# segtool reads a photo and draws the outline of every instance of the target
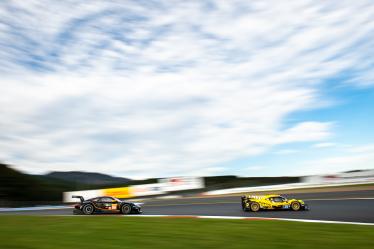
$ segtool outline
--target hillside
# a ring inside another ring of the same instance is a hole
[[[62,197],[62,192],[71,189],[70,183],[62,181],[50,181],[37,176],[25,174],[14,169],[5,164],[0,164],[0,206],[26,205],[30,204],[41,203],[48,201],[60,201]]]
[[[90,172],[71,171],[67,172],[52,172],[48,174],[45,175],[45,177],[50,178],[62,180],[67,182],[71,182],[77,185],[103,186],[108,185],[118,185],[122,184],[125,185],[130,181],[130,179],[119,177],[114,177],[109,175],[98,173]]]
[[[129,179],[117,177],[113,177],[108,175],[96,173],[76,172],[55,172],[45,175],[32,175],[26,174],[14,169],[8,165],[0,163],[0,206],[30,206],[28,205],[59,203],[62,199],[62,193],[66,191],[70,191],[86,189],[93,189],[105,187],[122,186],[129,182]]]

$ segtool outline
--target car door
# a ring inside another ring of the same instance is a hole
[[[280,196],[275,196],[277,197],[273,197],[271,198],[272,206],[275,208],[283,208],[286,203],[284,198]]]
[[[101,197],[100,199],[99,197],[96,203],[97,208],[99,208],[101,210],[108,210],[110,205],[108,204],[110,201],[111,200],[106,197]]]
[[[118,201],[113,198],[109,197],[102,197],[101,200],[102,206],[104,210],[109,211],[114,211],[118,210]]]
[[[96,202],[95,201],[95,205],[98,209],[102,210],[105,210],[106,209],[105,206],[105,199],[103,198],[98,198]]]
[[[267,199],[262,199],[260,202],[262,208],[267,209],[272,209],[272,205],[271,198],[265,198]]]

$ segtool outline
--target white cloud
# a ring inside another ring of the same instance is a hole
[[[290,149],[281,149],[283,150],[279,150],[274,153],[280,155],[285,155],[294,154],[298,152],[298,150]]]
[[[108,172],[131,177],[204,174],[212,174],[223,171],[217,164],[241,157],[261,154],[278,144],[324,140],[330,136],[333,123],[304,120],[284,128],[284,121],[291,113],[321,106],[320,85],[325,80],[347,69],[353,70],[373,52],[365,41],[372,37],[371,6],[369,1],[350,3],[338,1],[333,2],[297,1],[285,5],[274,1],[237,2],[228,4],[224,1],[215,1],[211,7],[201,2],[161,2],[152,6],[130,1],[125,4],[121,1],[104,2],[98,1],[75,3],[70,2],[28,1],[28,4],[6,3],[0,7],[3,24],[0,28],[0,38],[3,42],[0,55],[1,87],[0,111],[2,118],[0,122],[2,159],[30,172],[43,172],[49,170],[84,170]],[[363,77],[371,71],[359,68]]]
[[[328,148],[336,146],[336,143],[326,142],[322,143],[318,143],[313,145],[312,147],[317,148]]]
[[[337,173],[346,171],[351,170],[355,170],[370,169],[374,168],[373,161],[374,163],[374,147],[373,143],[368,145],[356,146],[347,149],[343,149],[341,155],[337,155],[324,157],[306,162],[299,167],[289,172],[294,175],[316,175]]]
[[[349,153],[360,153],[358,154],[365,153],[370,153],[374,152],[374,144],[365,144],[367,145],[353,146],[355,145],[347,146],[345,150]]]
[[[322,140],[326,138],[330,135],[330,132],[332,124],[331,123],[313,122],[304,122],[298,124],[295,126],[286,130],[279,135],[276,142],[281,144],[286,143],[295,142],[314,141],[318,141]]]

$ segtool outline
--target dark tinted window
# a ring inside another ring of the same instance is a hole
[[[100,201],[103,202],[111,202],[114,200],[112,198],[108,197],[104,197],[100,198]]]
[[[274,202],[282,202],[285,200],[281,197],[273,197],[272,200]]]

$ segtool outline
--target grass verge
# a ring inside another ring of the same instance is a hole
[[[234,220],[175,218],[126,217],[118,216],[67,217],[47,216],[40,217],[34,216],[0,216],[0,248],[14,249],[51,248],[57,249],[64,248],[94,249],[99,247],[108,249],[115,248],[195,248],[279,248],[283,247],[289,248],[337,248],[341,249],[348,248],[374,248],[374,227],[370,226],[331,224],[302,223],[282,221],[262,221]]]

